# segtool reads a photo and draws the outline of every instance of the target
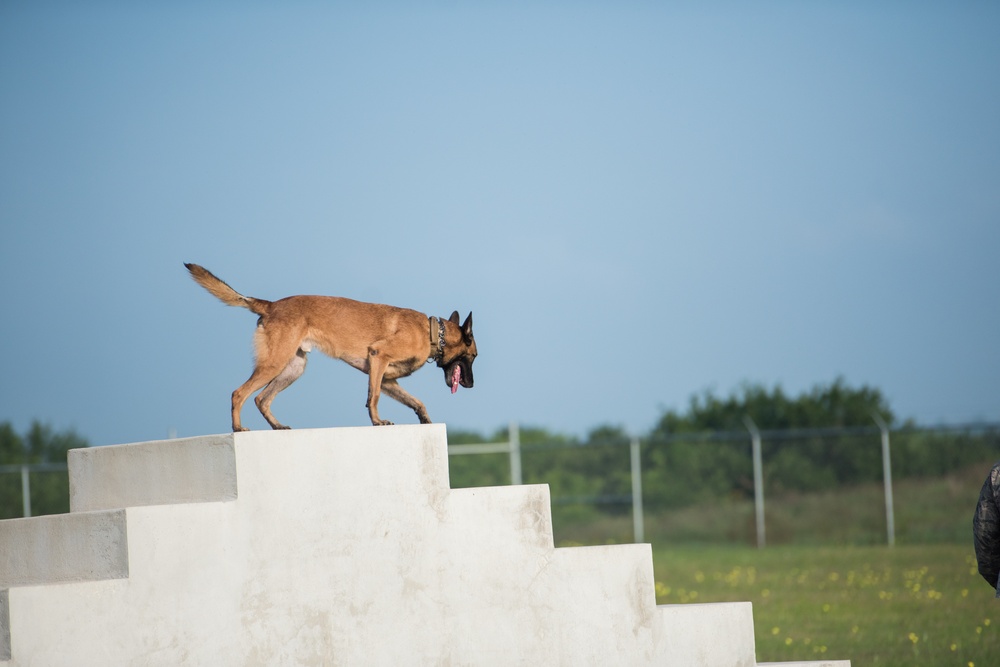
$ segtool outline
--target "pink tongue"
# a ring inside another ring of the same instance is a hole
[[[458,389],[461,376],[461,370],[460,366],[456,364],[453,370],[451,381],[451,390],[452,394],[456,393]]]

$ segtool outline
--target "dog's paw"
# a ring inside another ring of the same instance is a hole
[[[394,425],[393,422],[386,420],[379,420],[374,422],[373,423],[374,426],[389,426]]]

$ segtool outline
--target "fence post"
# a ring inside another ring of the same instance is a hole
[[[508,442],[511,472],[512,485],[522,485],[521,455],[520,450],[519,427],[517,422],[509,422],[509,432]]]
[[[881,439],[884,477],[884,486],[887,528],[887,542],[890,547],[894,546],[895,540],[893,498],[891,464],[889,432],[888,426],[882,417],[877,412],[871,412],[872,416],[881,431]]]
[[[640,443],[638,438],[632,438],[630,445],[632,489],[633,522],[634,526],[634,539],[635,543],[644,543],[644,522],[642,498],[641,466],[640,453]]]
[[[743,420],[752,437],[752,450],[754,477],[755,507],[756,521],[757,544],[758,548],[764,548],[766,543],[764,501],[762,468],[761,439],[760,433],[750,415],[744,415]]]
[[[32,515],[30,492],[29,469],[27,465],[23,465],[21,469],[22,495],[23,505],[23,517],[31,517]]]

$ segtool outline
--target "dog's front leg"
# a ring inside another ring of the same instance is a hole
[[[368,351],[368,368],[369,380],[367,406],[372,424],[376,426],[383,425],[392,425],[391,421],[380,419],[377,408],[381,390],[382,381],[388,362],[376,346],[372,344]]]
[[[431,423],[425,407],[421,401],[405,390],[394,380],[384,380],[382,384],[382,391],[391,397],[415,411],[421,424],[427,424]]]

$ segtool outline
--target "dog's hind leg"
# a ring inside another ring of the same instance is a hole
[[[294,357],[276,377],[268,383],[255,399],[255,404],[260,412],[274,430],[291,428],[278,422],[270,411],[270,406],[277,394],[285,389],[301,376],[306,367],[307,355],[305,351],[300,348]]]
[[[381,387],[383,392],[414,411],[422,424],[429,424],[431,423],[424,405],[421,401],[402,388],[395,379],[387,380],[383,379]]]
[[[281,370],[273,368],[257,366],[254,370],[249,379],[232,393],[232,428],[233,432],[248,431],[249,429],[241,426],[241,411],[244,403],[251,394],[267,385]]]
[[[294,334],[279,329],[268,331],[259,324],[255,336],[255,346],[257,353],[256,365],[249,379],[232,393],[232,426],[234,432],[250,430],[241,426],[241,411],[245,402],[250,395],[266,386],[280,376],[293,362],[299,349],[300,338],[296,338]],[[274,394],[292,382],[287,380],[281,387],[274,390]],[[297,378],[304,369],[304,365],[293,378]],[[268,421],[274,426],[275,422]]]

